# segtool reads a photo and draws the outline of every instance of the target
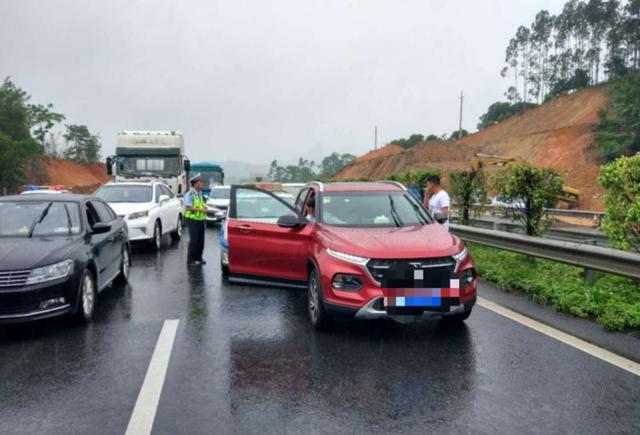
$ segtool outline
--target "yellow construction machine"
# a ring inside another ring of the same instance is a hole
[[[471,163],[473,170],[480,170],[486,166],[496,166],[503,167],[516,162],[522,162],[522,160],[495,155],[476,153],[473,158]],[[569,207],[577,205],[580,199],[580,193],[579,189],[565,185],[564,184],[561,193],[556,198],[560,201],[567,203]]]

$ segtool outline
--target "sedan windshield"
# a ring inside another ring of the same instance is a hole
[[[9,237],[28,237],[75,234],[80,233],[80,217],[78,204],[71,202],[33,201],[0,201],[0,236]]]
[[[409,194],[405,192],[338,192],[334,193],[324,193],[322,197],[321,212],[321,221],[329,225],[351,227],[396,227],[422,225],[432,223],[431,217],[417,201]]]
[[[134,185],[119,185],[105,186],[99,189],[94,195],[108,203],[146,203],[152,201],[152,187],[145,185],[138,186]]]

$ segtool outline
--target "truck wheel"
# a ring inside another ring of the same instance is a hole
[[[183,222],[181,214],[180,216],[179,214],[177,223],[176,230],[171,233],[171,239],[175,241],[176,241],[180,240],[182,235],[183,229]]]
[[[322,286],[319,274],[314,267],[309,274],[308,287],[308,313],[312,326],[317,330],[325,330],[330,327],[331,319],[329,315],[325,310],[323,300],[323,293]]]

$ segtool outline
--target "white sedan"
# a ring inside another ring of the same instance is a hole
[[[123,217],[128,227],[130,241],[144,241],[149,243],[153,249],[160,250],[162,243],[162,239],[165,234],[170,234],[173,240],[178,240],[182,237],[183,221],[183,209],[182,202],[167,185],[159,182],[118,182],[106,184],[96,191],[95,196],[102,199],[110,205],[117,215]]]

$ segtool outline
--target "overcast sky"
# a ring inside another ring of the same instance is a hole
[[[373,127],[379,125],[379,144],[414,132],[443,134],[457,129],[460,90],[466,94],[463,127],[474,131],[479,117],[490,103],[502,98],[508,83],[500,77],[505,47],[519,24],[530,24],[538,10],[545,8],[558,14],[565,0],[359,0],[282,0],[116,1],[0,0],[0,75],[9,76],[39,103],[50,103],[67,116],[67,123],[86,124],[103,137],[103,156],[113,152],[117,130],[181,130],[185,136],[185,145],[191,160],[240,160],[257,163],[296,156],[315,148],[312,156],[336,151],[362,154],[373,147]]]

